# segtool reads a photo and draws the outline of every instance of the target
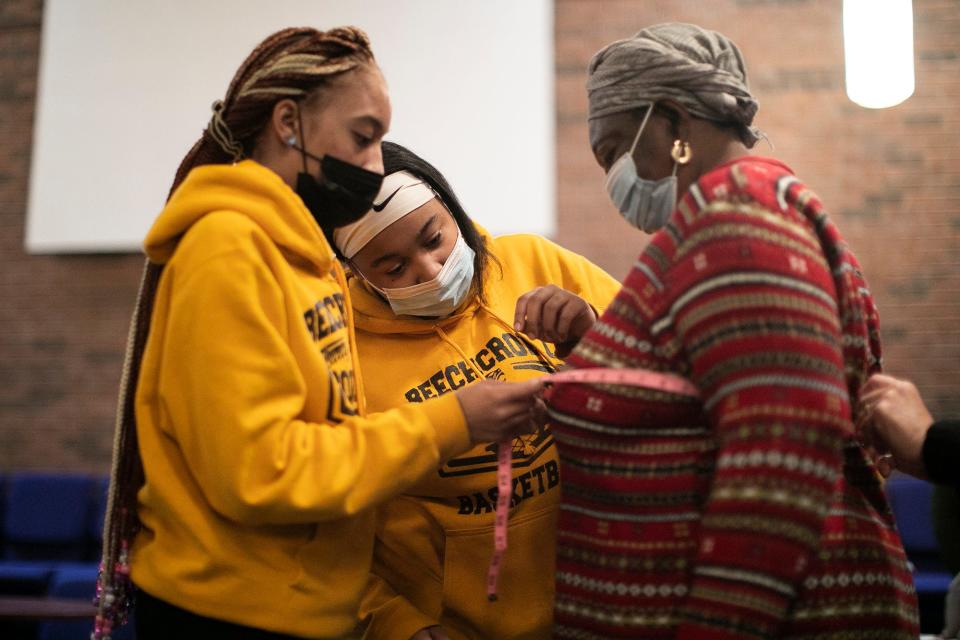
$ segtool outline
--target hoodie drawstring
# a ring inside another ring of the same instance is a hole
[[[471,358],[467,356],[457,343],[450,338],[446,332],[438,325],[434,325],[433,329],[441,339],[453,349],[473,371],[477,375],[478,379],[483,379],[485,376],[477,367]]]
[[[480,303],[480,308],[487,312],[492,318],[511,333],[517,335],[523,342],[537,357],[541,362],[551,373],[556,371],[556,367],[551,361],[541,348],[537,346],[536,342],[521,332],[517,331],[514,327],[505,320],[496,314],[493,309],[483,303]]]

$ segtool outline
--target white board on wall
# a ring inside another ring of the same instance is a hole
[[[402,143],[434,163],[448,178],[471,216],[494,233],[526,231],[550,235],[554,230],[553,0],[487,0],[483,2],[438,0],[277,0],[273,2],[200,0],[46,0],[44,10],[40,68],[25,243],[32,253],[136,251],[163,203],[178,164],[208,123],[212,101],[222,98],[236,68],[259,41],[282,27],[307,25],[322,29],[351,23],[366,30],[389,85],[393,107],[393,125],[386,138]]]

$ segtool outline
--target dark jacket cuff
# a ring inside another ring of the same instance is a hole
[[[960,488],[960,420],[942,420],[934,423],[928,431],[925,437],[922,450],[923,462],[928,475],[934,482],[953,485]]]

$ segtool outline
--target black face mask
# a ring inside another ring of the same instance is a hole
[[[305,171],[298,173],[296,191],[330,241],[334,229],[350,224],[358,220],[369,211],[382,184],[383,175],[369,171],[326,154],[322,159],[308,153],[301,148],[301,153],[320,162],[322,178],[318,179]]]
[[[297,145],[291,140],[291,146],[301,152],[303,160],[303,171],[298,174],[295,191],[301,198],[323,231],[333,247],[333,229],[348,225],[358,220],[369,211],[381,187],[384,176],[328,155],[321,158],[308,152],[302,147]],[[308,173],[306,161],[308,157],[319,162],[321,166],[321,178],[319,179]],[[300,131],[304,131],[300,120]],[[300,115],[299,109],[297,115],[299,121]]]

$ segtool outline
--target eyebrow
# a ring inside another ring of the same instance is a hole
[[[368,115],[364,115],[354,119],[355,124],[368,124],[374,128],[374,135],[377,136],[382,135],[386,129],[382,122],[374,116]]]
[[[384,262],[391,259],[400,258],[401,256],[396,253],[390,253],[380,256],[371,263],[371,268],[375,269]],[[430,226],[432,224],[437,220],[439,214],[433,214],[420,229],[417,234],[418,238],[422,237]]]
[[[421,237],[425,234],[427,230],[438,218],[438,214],[435,213],[430,217],[424,225],[423,225],[418,233],[417,237]]]

